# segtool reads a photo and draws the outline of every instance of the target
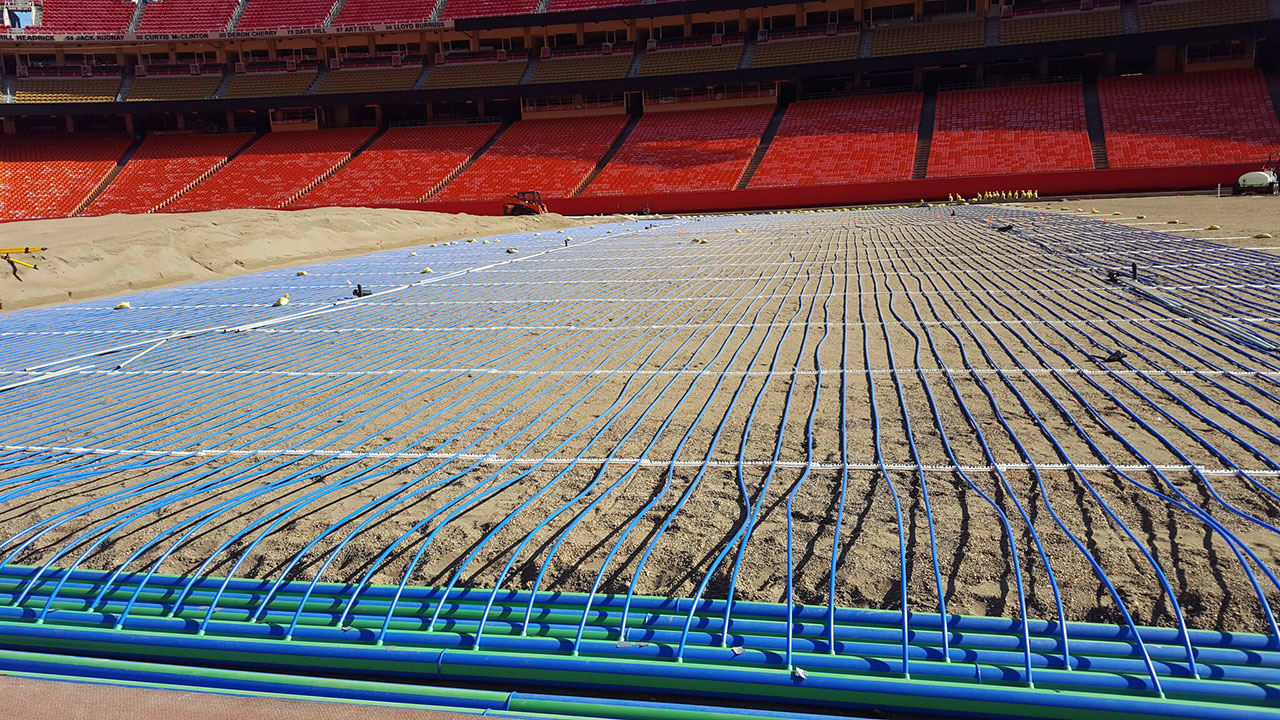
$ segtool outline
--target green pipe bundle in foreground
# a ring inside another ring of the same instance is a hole
[[[586,696],[688,698],[761,706],[855,712],[868,708],[930,714],[967,714],[1006,717],[1075,718],[1085,711],[1103,718],[1280,718],[1280,653],[1270,637],[1142,628],[1136,638],[1124,627],[1090,624],[1026,623],[1008,619],[957,616],[946,619],[945,652],[941,617],[927,614],[908,618],[909,673],[903,673],[898,612],[796,607],[790,637],[795,649],[792,666],[785,664],[786,606],[736,602],[725,626],[725,602],[633,597],[621,640],[623,597],[585,595],[454,590],[441,608],[437,588],[409,588],[393,603],[395,588],[367,587],[356,603],[343,585],[286,585],[268,597],[266,582],[212,578],[194,582],[171,576],[107,576],[96,571],[48,572],[38,578],[30,567],[0,568],[0,670],[235,692],[258,692],[480,710],[512,710],[620,718],[592,708],[620,703]],[[461,689],[478,683],[497,688],[573,689],[581,694],[570,714],[556,704],[569,701],[506,691]],[[695,708],[680,705],[667,716],[659,703],[623,704],[644,717],[696,717]],[[1036,673],[1029,683],[1022,662],[1029,649]],[[1194,665],[1184,657],[1184,638],[1194,647]],[[1144,671],[1155,668],[1158,686]]]

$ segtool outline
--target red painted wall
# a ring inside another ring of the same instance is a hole
[[[1224,164],[1193,167],[1118,169],[1019,174],[834,185],[583,198],[550,198],[545,200],[551,211],[568,215],[589,215],[650,212],[663,213],[725,212],[887,203],[911,203],[944,200],[951,194],[973,197],[987,191],[1036,190],[1043,196],[1206,190],[1220,184],[1229,188],[1243,173],[1259,169],[1258,164]],[[501,201],[457,201],[398,204],[369,203],[367,207],[488,215],[501,215]]]
[[[985,191],[1036,190],[1043,196],[1099,194],[1213,189],[1219,182],[1229,188],[1242,173],[1258,169],[1255,164],[1228,164],[1201,167],[1117,169],[914,180],[876,183],[835,185],[603,197],[546,199],[550,211],[571,215],[584,215],[643,212],[646,208],[656,213],[721,212],[887,203],[909,203],[944,200],[951,194],[973,197]],[[457,201],[375,206],[442,212],[492,215],[501,214],[501,203],[494,201]]]

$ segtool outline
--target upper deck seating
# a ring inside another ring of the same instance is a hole
[[[424,86],[428,89],[437,88],[472,87],[515,85],[521,80],[528,63],[522,58],[517,60],[486,62],[462,62],[437,65],[431,69]]]
[[[876,56],[915,54],[981,47],[985,42],[983,21],[980,17],[967,19],[912,22],[879,26],[874,30],[871,55]]]
[[[298,71],[293,72],[239,73],[232,80],[224,96],[228,98],[247,97],[286,97],[304,94],[317,77],[315,71]]]
[[[149,101],[199,99],[212,98],[223,80],[222,75],[202,75],[198,76],[155,76],[135,77],[126,101]]]
[[[1000,22],[1000,42],[1007,45],[1033,43],[1120,35],[1124,33],[1122,12],[1118,7],[1092,10],[1006,18]]]
[[[1162,2],[1138,5],[1137,14],[1139,28],[1145,32],[1262,21],[1267,19],[1269,14],[1266,0],[1166,0]]]
[[[122,82],[120,77],[98,77],[95,78],[19,78],[16,85],[15,102],[29,103],[113,102],[116,98]]]
[[[139,34],[169,34],[225,31],[238,4],[236,0],[148,0],[138,30]]]
[[[630,52],[605,55],[583,56],[541,59],[538,64],[531,79],[531,83],[577,82],[621,78],[626,76],[634,57]]]
[[[317,94],[400,91],[412,89],[422,69],[419,65],[395,68],[369,68],[334,70],[329,72],[316,90]]]
[[[861,39],[858,34],[841,34],[843,35],[810,37],[791,39],[772,39],[767,42],[757,44],[752,60],[752,68],[835,61],[857,58]]]
[[[734,69],[738,67],[744,46],[737,44],[727,45],[652,51],[646,52],[638,75],[643,76],[669,75]]]

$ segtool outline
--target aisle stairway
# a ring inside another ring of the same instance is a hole
[[[747,187],[767,152],[785,116],[787,103],[780,101],[776,107],[773,115],[751,159],[744,170],[735,189],[741,190]]]
[[[919,128],[912,179],[922,179],[926,177],[934,127],[937,97],[936,93],[927,93],[924,98]]]
[[[1106,169],[1110,167],[1105,142],[1105,130],[1100,107],[1096,81],[1087,81],[1084,86],[1084,95],[1087,124],[1095,169]]]

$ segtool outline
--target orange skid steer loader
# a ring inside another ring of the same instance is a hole
[[[546,205],[542,201],[540,191],[521,191],[507,197],[503,201],[503,216],[532,215],[544,214],[548,212]]]

